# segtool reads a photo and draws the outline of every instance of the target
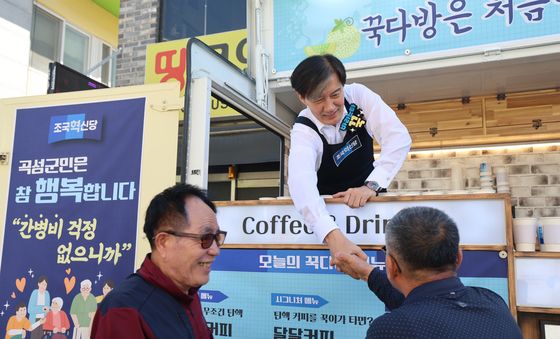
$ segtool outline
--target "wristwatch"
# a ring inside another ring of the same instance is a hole
[[[376,181],[367,181],[363,184],[367,187],[376,193],[376,196],[378,196],[379,192],[383,189]]]

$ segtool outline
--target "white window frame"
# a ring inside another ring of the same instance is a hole
[[[103,83],[104,83],[110,87],[113,86],[113,81],[115,69],[114,68],[114,60],[116,64],[116,60],[114,58],[110,58],[107,64],[109,68],[108,80],[107,83],[103,82],[102,75],[102,70],[103,64],[101,67],[100,65],[100,70],[99,81]],[[114,55],[115,54],[117,50],[115,49],[109,44],[103,40],[102,40],[98,38],[99,42],[100,42],[101,52],[101,58],[99,62],[103,60],[104,59],[103,54],[103,47],[106,46],[109,48],[109,57]]]
[[[60,21],[60,30],[59,34],[60,38],[60,45],[58,51],[58,60],[53,60],[64,64],[64,56],[65,34],[67,26],[88,37],[87,51],[86,56],[84,73],[90,69],[94,65],[101,61],[103,59],[102,54],[102,49],[104,45],[108,46],[110,49],[110,55],[116,51],[111,45],[102,39],[86,32],[55,13],[53,11],[38,3],[34,2],[33,6],[40,9]],[[113,60],[109,60],[109,80],[106,85],[111,86],[115,70],[113,66]],[[84,74],[101,82],[101,68],[99,68],[99,76],[96,75]],[[97,47],[100,52],[96,59],[94,55],[94,43],[99,45]],[[32,56],[33,53],[30,53],[30,59]],[[31,59],[29,63],[31,67]]]
[[[64,21],[57,15],[48,9],[34,2],[33,8],[32,19],[32,31],[31,33],[32,35],[35,29],[36,22],[34,21],[35,17],[35,7],[37,7],[44,12],[58,20],[59,20],[60,24],[60,29],[63,31],[59,31],[59,45],[57,50],[56,55],[57,60],[52,61],[60,61],[61,57],[60,53],[62,49],[63,42],[64,28]],[[33,42],[31,34],[30,36],[30,49],[29,64],[32,68],[32,60],[33,56],[36,52],[32,51],[32,46]]]
[[[61,58],[61,63],[65,65],[64,58],[64,48],[66,36],[66,28],[69,27],[82,34],[86,36],[88,40],[87,47],[86,56],[85,54],[86,59],[84,62],[84,68],[83,72],[85,73],[91,66],[92,46],[92,36],[74,25],[70,23],[63,19],[63,24],[61,46],[60,54]],[[81,70],[76,70],[79,71]]]

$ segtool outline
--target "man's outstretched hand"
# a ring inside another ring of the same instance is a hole
[[[330,266],[338,265],[337,260],[337,256],[342,253],[353,256],[360,259],[365,263],[367,259],[367,255],[363,251],[362,249],[346,238],[344,234],[338,229],[334,229],[325,237],[325,241],[329,248],[331,255],[331,259]]]
[[[337,270],[342,272],[356,279],[360,279],[366,281],[374,267],[365,261],[358,257],[354,255],[350,255],[346,253],[338,253],[336,256]]]

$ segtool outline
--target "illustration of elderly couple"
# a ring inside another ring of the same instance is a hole
[[[48,281],[47,276],[39,276],[37,288],[32,292],[27,305],[22,302],[17,304],[15,314],[9,318],[6,328],[5,339],[25,338],[38,339],[63,339],[70,338],[70,322],[66,312],[62,310],[64,302],[60,297],[51,298],[47,289]],[[70,309],[70,314],[74,327],[71,335],[71,339],[89,339],[91,324],[99,302],[114,288],[114,283],[108,279],[103,286],[103,294],[96,297],[91,294],[92,284],[90,280],[86,279],[80,282],[80,292],[73,299]],[[29,318],[25,317],[29,312]]]

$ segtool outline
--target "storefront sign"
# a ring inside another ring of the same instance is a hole
[[[542,38],[559,40],[553,36],[560,33],[560,2],[556,0],[529,1],[525,0],[487,0],[483,1],[449,0],[416,1],[406,0],[396,2],[379,0],[317,1],[283,0],[274,2],[274,68],[279,72],[292,70],[304,58],[311,55],[329,53],[339,57],[344,63],[391,58],[396,62],[407,62],[410,56],[432,57],[445,52],[455,56],[475,51],[481,52],[533,42],[542,43]]]
[[[379,245],[384,243],[384,228],[389,219],[403,208],[414,206],[428,206],[438,208],[447,213],[456,223],[460,232],[461,244],[494,245],[506,245],[506,223],[504,214],[505,208],[503,199],[489,200],[435,200],[380,202],[368,202],[364,208],[353,209],[344,204],[329,202],[326,206],[332,217],[342,231],[353,242],[359,244]],[[249,206],[220,206],[217,214],[220,227],[228,232],[227,242],[233,244],[321,244],[310,227],[304,224],[303,220],[293,205],[272,205],[264,204]]]
[[[146,52],[145,84],[173,81],[180,82],[181,96],[185,94],[187,60],[186,51],[187,39],[176,40],[148,45]],[[247,31],[243,29],[234,31],[195,37],[205,43],[242,70],[247,67]],[[213,97],[211,106],[212,112],[212,116],[224,116],[238,113],[223,102]]]

